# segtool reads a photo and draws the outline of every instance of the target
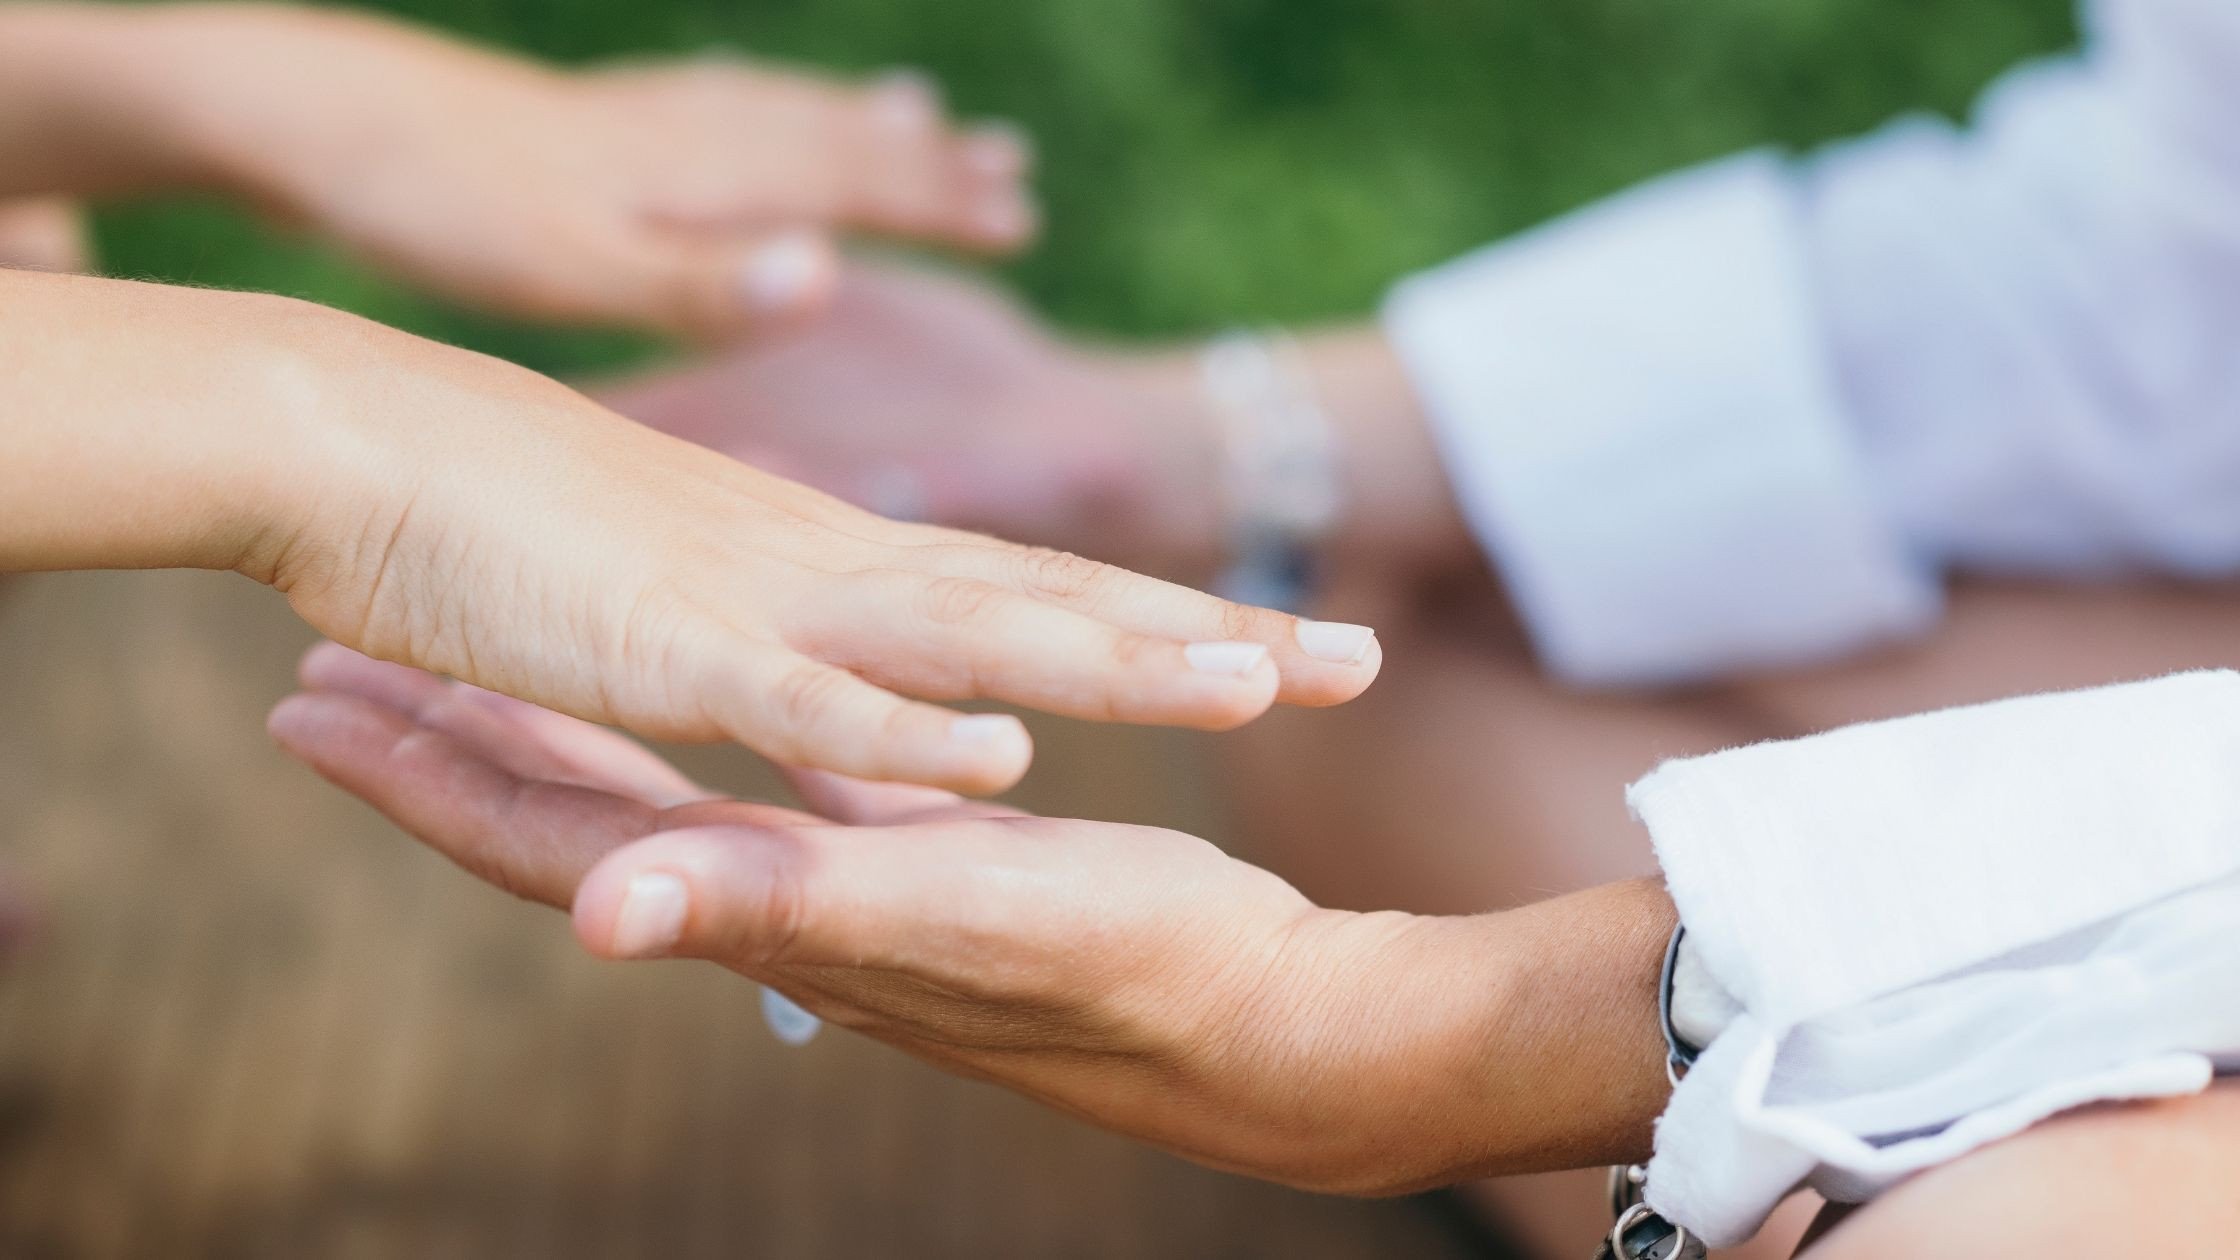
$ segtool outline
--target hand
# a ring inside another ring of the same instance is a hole
[[[312,625],[377,656],[416,664],[661,739],[736,740],[781,762],[987,792],[1015,783],[1030,756],[1024,728],[1005,716],[966,717],[894,696],[1001,700],[1077,717],[1226,729],[1255,717],[1273,700],[1322,705],[1352,698],[1373,678],[1380,658],[1366,627],[1316,627],[1077,558],[926,526],[893,523],[615,416],[542,376],[369,326],[354,325],[371,339],[324,401],[333,416],[354,416],[335,492],[305,507],[307,525],[257,561]]]
[[[1369,628],[1298,622],[1066,555],[935,528],[893,523],[619,418],[546,377],[297,301],[0,271],[0,343],[11,355],[0,381],[0,569],[195,565],[238,570],[278,587],[312,626],[355,647],[660,738],[739,741],[779,761],[988,792],[1015,782],[1031,756],[1025,728],[1006,715],[967,716],[900,697],[1001,700],[1083,718],[1230,728],[1277,701],[1320,705],[1352,698],[1375,676],[1380,658]]]
[[[1557,1166],[1637,1151],[1661,1096],[1652,983],[1670,912],[1650,889],[1508,915],[1449,920],[1320,911],[1279,880],[1188,836],[1149,828],[1034,818],[920,788],[864,784],[812,772],[792,777],[816,815],[713,796],[618,735],[328,646],[305,658],[303,693],[276,708],[270,726],[282,746],[481,878],[529,899],[573,910],[579,938],[603,957],[703,957],[779,990],[811,1011],[956,1072],[986,1078],[1091,1121],[1216,1166],[1329,1192],[1392,1193],[1498,1169]],[[1595,967],[1639,972],[1630,985],[1583,981],[1566,968],[1568,941]]]
[[[978,529],[1202,583],[1226,558],[1222,420],[1204,397],[1195,347],[1133,351],[1080,345],[1054,336],[999,292],[964,277],[865,261],[848,267],[826,318],[788,338],[726,350],[699,364],[621,382],[598,391],[606,403],[644,423],[813,485],[875,511]],[[1327,550],[1387,572],[1478,564],[1425,424],[1396,358],[1374,331],[1360,330],[1304,338],[1307,371],[1337,432],[1344,507]]]
[[[1222,547],[1218,435],[1199,404],[1191,356],[1104,352],[1061,341],[998,290],[964,276],[864,260],[847,266],[824,319],[785,338],[733,347],[685,368],[664,370],[597,389],[601,400],[631,418],[889,515],[964,527],[1167,571],[1209,574]]]
[[[113,104],[111,129],[137,132],[119,147],[164,134],[191,174],[328,234],[414,284],[485,308],[543,319],[634,324],[709,337],[800,314],[828,296],[834,262],[826,231],[861,230],[998,252],[1021,247],[1034,233],[1034,212],[1021,186],[1028,153],[1003,129],[962,130],[946,120],[933,89],[909,76],[856,87],[724,58],[569,72],[486,51],[374,17],[260,5],[193,5],[93,18],[125,52],[102,63],[111,100],[139,103],[137,116]]]

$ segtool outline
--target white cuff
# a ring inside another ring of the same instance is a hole
[[[1934,577],[1913,560],[1869,493],[1836,397],[1809,292],[1788,175],[1775,157],[1754,153],[1660,180],[1401,284],[1387,300],[1384,325],[1430,417],[1464,512],[1495,561],[1551,672],[1588,685],[1657,684],[1813,659],[1921,628],[1937,615]]]
[[[1704,969],[1744,1007],[1681,1083],[1660,1123],[1646,1191],[1656,1209],[1721,1247],[1744,1239],[1801,1179],[1835,1198],[1858,1201],[1907,1176],[2081,1103],[2195,1092],[2240,1053],[2240,978],[2240,777],[2240,673],[2217,672],[1957,709],[1667,763],[1633,786],[1628,799],[1653,836],[1672,896]]]

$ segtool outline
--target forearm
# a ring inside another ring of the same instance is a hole
[[[204,8],[161,9],[86,3],[0,5],[0,196],[51,194],[79,197],[127,194],[212,182],[218,176],[192,136],[191,115],[179,63],[180,40]]]
[[[327,489],[318,422],[329,408],[316,352],[305,336],[332,314],[284,299],[21,272],[0,271],[0,517],[0,570],[179,566],[258,571]]]

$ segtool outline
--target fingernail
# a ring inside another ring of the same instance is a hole
[[[1373,628],[1354,624],[1316,621],[1303,619],[1296,623],[1295,638],[1300,648],[1309,656],[1322,661],[1344,664],[1360,664],[1374,640]]]
[[[1242,676],[1250,674],[1267,656],[1267,649],[1263,644],[1243,642],[1200,642],[1186,645],[1183,652],[1188,664],[1197,671],[1217,675]]]
[[[968,166],[984,175],[1006,176],[1019,174],[1031,163],[1033,152],[1032,142],[1022,129],[1005,123],[984,124],[975,129],[965,142],[964,159]]]
[[[689,906],[689,893],[683,881],[667,873],[647,873],[631,877],[616,917],[610,945],[616,955],[628,958],[650,958],[665,956],[681,937]]]
[[[741,277],[742,294],[748,306],[757,312],[770,313],[789,309],[802,304],[824,268],[824,251],[821,241],[813,234],[803,232],[777,237],[747,257]]]
[[[990,744],[1024,736],[1024,728],[1017,718],[1004,714],[971,714],[954,718],[950,728],[951,738],[957,742],[971,744]]]
[[[901,69],[883,74],[872,89],[871,106],[875,117],[883,124],[900,129],[915,129],[927,127],[937,121],[943,107],[938,84],[928,75],[917,70]]]

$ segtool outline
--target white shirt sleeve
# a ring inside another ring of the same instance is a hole
[[[2191,575],[2240,572],[2240,6],[2227,0],[2092,0],[2083,53],[2012,72],[1986,95],[1969,130],[1916,118],[1799,161],[1753,153],[1656,182],[1398,285],[1385,323],[1433,422],[1464,510],[1496,562],[1551,671],[1582,684],[1661,683],[1816,658],[1921,628],[1934,618],[1944,568],[2063,574],[2149,568]]]

